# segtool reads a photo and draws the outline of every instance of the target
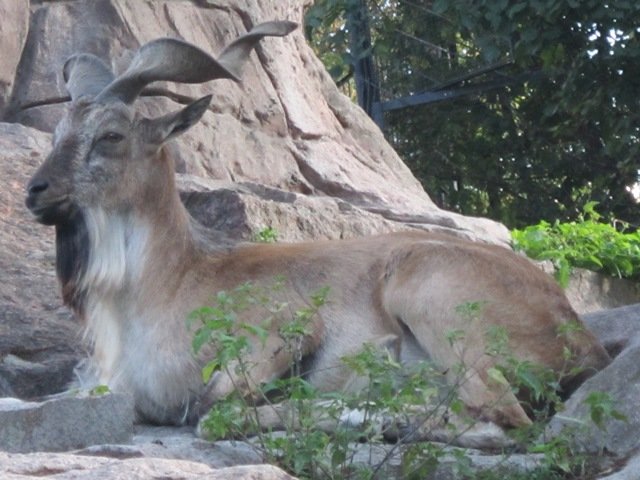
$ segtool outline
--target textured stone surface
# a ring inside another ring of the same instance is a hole
[[[572,306],[581,314],[601,311],[620,307],[640,302],[640,284],[629,280],[598,273],[583,269],[573,269],[569,282],[565,292]],[[552,267],[544,267],[550,274],[554,273]]]
[[[72,397],[54,399],[39,403],[35,402],[26,402],[11,398],[0,399],[0,450],[17,453],[23,453],[39,451],[63,451],[81,448],[96,444],[120,443],[129,442],[133,433],[133,402],[131,398],[122,395],[109,394],[101,396],[80,398]]]
[[[463,231],[468,235],[490,241],[507,242],[507,229],[489,220],[463,217],[438,210],[368,117],[337,90],[324,68],[307,45],[300,29],[286,38],[266,39],[245,69],[241,86],[225,79],[196,86],[170,86],[175,91],[193,97],[214,93],[213,105],[200,123],[178,140],[172,152],[186,173],[226,181],[249,181],[293,192],[331,196],[391,219],[412,223],[431,223]],[[220,51],[222,46],[257,22],[278,18],[302,21],[302,2],[293,0],[277,3],[252,1],[201,3],[140,0],[99,0],[91,2],[49,2],[34,4],[29,33],[11,99],[11,108],[7,118],[51,132],[65,107],[60,101],[66,94],[60,73],[62,64],[70,54],[82,51],[93,53],[112,63],[120,71],[139,45],[160,36],[179,36],[212,53]],[[158,115],[179,106],[169,100],[155,98],[140,102],[149,114]]]
[[[581,316],[588,327],[596,336],[612,356],[616,356],[631,343],[635,341],[637,336],[640,335],[640,303],[638,303],[616,308],[587,313]]]
[[[571,397],[566,403],[566,408],[561,415],[555,415],[547,430],[554,436],[563,431],[572,432],[580,420],[584,421],[589,418],[589,409],[584,403],[585,398],[592,392],[607,392],[614,401],[614,407],[627,417],[627,421],[613,420],[607,421],[603,430],[589,423],[584,428],[579,428],[572,441],[578,449],[590,452],[611,452],[619,456],[623,456],[640,447],[640,438],[637,433],[640,429],[640,413],[637,407],[637,401],[640,396],[640,346],[637,342],[632,346],[627,348],[606,368],[584,383]]]
[[[0,124],[0,379],[0,390],[5,395],[15,395],[21,397],[33,397],[61,391],[72,378],[72,370],[81,353],[79,327],[72,319],[67,310],[62,307],[54,271],[55,258],[52,229],[34,223],[24,205],[24,185],[42,160],[50,143],[50,135],[16,124]]]
[[[225,441],[209,442],[196,437],[192,427],[175,428],[171,427],[160,427],[137,425],[133,439],[133,446],[142,456],[158,458],[181,459],[203,463],[214,468],[220,468],[238,465],[260,464],[264,461],[262,457],[254,446],[246,442],[240,441]]]
[[[181,185],[183,201],[192,215],[204,225],[213,229],[225,232],[233,237],[250,239],[252,235],[268,226],[277,232],[278,240],[291,242],[307,240],[346,238],[412,228],[408,225],[390,221],[376,215],[365,211],[346,202],[330,197],[313,197],[265,187],[258,184],[232,184],[221,182],[195,182],[184,177],[178,180]],[[440,227],[432,226],[435,230]]]
[[[0,40],[0,91],[0,119],[6,107],[14,86],[14,79],[16,71],[22,55],[22,51],[27,38],[27,34],[29,26],[29,2],[25,1],[11,0],[0,2]]]
[[[609,351],[616,355],[611,364],[588,380],[574,392],[565,405],[566,409],[551,420],[547,430],[549,435],[557,435],[561,432],[570,434],[576,449],[592,452],[608,452],[623,457],[640,448],[640,412],[636,406],[640,396],[640,304],[616,309],[584,315],[585,321]],[[627,417],[627,421],[613,420],[607,421],[603,430],[588,422],[578,422],[589,418],[589,410],[584,401],[591,392],[605,392],[613,398],[615,409]]]
[[[603,480],[637,480],[640,475],[640,456],[636,454],[636,455],[631,457],[627,462],[613,473],[609,472],[605,472],[600,476],[598,476],[598,479]]]
[[[269,465],[230,467],[216,470],[204,464],[182,460],[172,460],[153,458],[136,458],[121,460],[111,458],[68,454],[41,453],[29,454],[8,454],[0,451],[0,471],[4,480],[18,480],[49,478],[60,480],[145,480],[151,479],[176,480],[204,479],[209,480],[289,480],[294,478],[276,467]]]

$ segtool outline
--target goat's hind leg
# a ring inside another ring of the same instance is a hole
[[[484,272],[493,267],[493,261],[500,261],[500,256],[488,257],[482,247],[452,242],[425,242],[398,251],[389,263],[384,287],[383,304],[390,317],[397,318],[406,327],[417,343],[437,367],[446,372],[448,382],[474,417],[490,420],[504,427],[516,427],[530,424],[530,420],[509,386],[490,376],[491,369],[496,360],[489,355],[486,335],[491,325],[503,325],[502,316],[490,315],[489,309],[501,304],[516,305],[512,309],[517,312],[520,303],[501,282],[488,285]]]
[[[478,369],[471,367],[456,379],[452,379],[451,384],[457,384],[457,392],[460,399],[466,406],[468,410],[476,418],[493,422],[504,427],[522,427],[531,425],[531,420],[508,384],[499,383],[498,380],[491,379],[488,373],[490,366]]]

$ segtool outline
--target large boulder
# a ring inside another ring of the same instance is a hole
[[[6,395],[32,398],[61,390],[72,380],[72,370],[82,351],[79,345],[81,327],[73,321],[69,312],[62,307],[54,268],[55,256],[53,244],[53,231],[32,221],[24,205],[24,186],[32,173],[42,161],[50,144],[50,135],[18,124],[0,124],[0,237],[0,392]]]
[[[583,315],[586,323],[614,358],[610,365],[590,378],[574,392],[565,405],[565,410],[553,418],[547,428],[547,435],[555,436],[562,435],[571,439],[574,450],[592,453],[605,453],[623,458],[640,450],[640,413],[637,407],[637,401],[640,396],[640,304],[617,308]],[[595,401],[594,392],[605,393],[612,402],[605,400],[598,403],[591,402],[599,411],[608,412],[611,408],[627,417],[623,420],[609,419],[600,427],[588,421],[592,411],[587,400],[591,396]]]
[[[402,222],[439,225],[487,241],[508,243],[508,235],[504,226],[485,219],[469,218],[439,210],[367,116],[337,89],[299,30],[285,38],[266,39],[245,69],[241,86],[227,79],[196,86],[170,86],[175,92],[195,98],[213,93],[212,107],[197,126],[178,140],[171,150],[183,172],[201,177],[237,182],[248,181],[292,192],[333,197],[387,218]],[[90,2],[49,2],[33,5],[28,38],[21,57],[6,119],[48,131],[53,130],[65,106],[66,93],[60,72],[65,59],[73,53],[91,52],[112,63],[116,71],[122,70],[138,46],[157,37],[172,36],[183,38],[214,54],[235,37],[257,23],[277,18],[302,22],[303,1],[293,0],[274,3],[253,1],[202,3],[159,1],[94,0]],[[149,114],[160,114],[179,107],[169,99],[150,99],[142,102]]]

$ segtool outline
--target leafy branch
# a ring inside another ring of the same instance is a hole
[[[583,212],[576,221],[562,223],[557,221],[552,224],[544,221],[520,230],[513,230],[512,235],[515,249],[524,251],[529,257],[538,260],[551,260],[556,270],[556,278],[563,287],[567,285],[572,268],[576,267],[604,273],[621,278],[640,279],[640,235],[637,231],[628,233],[623,230],[628,226],[621,223],[622,231],[618,231],[616,224],[603,223],[600,216],[595,209],[597,202],[588,202],[583,208]]]

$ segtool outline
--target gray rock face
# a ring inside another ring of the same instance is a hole
[[[573,269],[569,282],[565,292],[570,302],[579,314],[583,314],[602,311],[640,302],[640,284],[626,279],[617,278],[583,269]],[[553,274],[553,266],[549,269],[545,268],[548,273]]]
[[[209,442],[196,437],[192,427],[184,427],[180,428],[137,425],[132,442],[132,447],[138,456],[173,459],[180,459],[203,463],[213,468],[221,468],[239,465],[250,465],[263,463],[263,459],[254,446],[242,441],[225,441]]]
[[[192,216],[205,226],[224,233],[232,237],[250,239],[257,232],[268,226],[277,232],[278,240],[292,242],[310,240],[344,238],[394,231],[412,228],[411,226],[390,221],[335,198],[308,196],[267,187],[257,184],[234,184],[223,182],[203,182],[201,178],[197,183],[187,176],[179,176],[182,192],[182,199]]]
[[[169,480],[180,472],[185,476],[180,478],[202,478],[194,475],[211,475],[204,478],[234,478],[269,479],[271,475],[279,475],[273,478],[290,478],[274,467],[268,468],[261,464],[263,460],[253,444],[241,441],[222,441],[211,443],[195,438],[192,431],[185,428],[139,427],[133,439],[133,445],[109,445],[97,446],[62,455],[40,454],[5,456],[0,452],[0,469],[19,472],[28,467],[27,474],[34,474],[51,470],[64,476],[54,478],[110,478],[107,473],[115,478],[150,478],[136,475],[166,475]],[[406,448],[387,444],[352,444],[353,453],[352,467],[383,464],[378,476],[392,478],[403,478],[403,458]],[[466,451],[467,467],[479,471],[523,474],[540,466],[542,459],[540,455],[513,454],[509,456],[486,454],[476,450]],[[460,463],[450,448],[440,445],[443,455],[436,470],[427,479],[447,480],[459,478]],[[131,468],[131,477],[119,477],[127,471]],[[68,477],[74,469],[77,477]],[[254,472],[252,476],[246,477],[247,472]]]
[[[613,473],[607,474],[598,478],[601,480],[637,480],[639,476],[640,470],[640,456],[637,455],[633,457],[625,464]]]
[[[620,457],[624,457],[640,449],[640,412],[637,407],[640,396],[640,304],[588,314],[584,316],[585,321],[607,349],[616,356],[611,364],[588,380],[575,392],[565,404],[566,409],[551,420],[546,433],[553,436],[563,433],[571,435],[574,447],[578,450],[594,453],[608,452]],[[612,396],[614,408],[627,417],[627,421],[613,420],[607,421],[603,430],[589,423],[581,425],[574,420],[589,419],[589,409],[584,400],[593,392],[603,392]]]
[[[594,312],[611,309],[630,304],[640,302],[640,284],[626,279],[612,277],[581,269],[574,269],[570,283],[567,289],[567,295],[573,303],[581,305],[581,311],[585,313],[590,312]]]
[[[133,399],[122,395],[109,394],[100,396],[84,398],[69,397],[49,400],[41,403],[25,402],[11,398],[0,399],[0,450],[13,453],[23,453],[41,451],[64,451],[81,448],[97,444],[120,443],[129,442],[133,433]]]
[[[588,327],[597,337],[603,345],[612,356],[616,356],[625,349],[632,346],[640,333],[640,304],[638,303],[615,308],[584,314],[582,317]]]
[[[53,243],[53,231],[32,221],[24,205],[24,186],[34,170],[42,160],[50,143],[50,135],[18,124],[0,124],[0,354],[0,388],[7,395],[29,398],[62,391],[72,378],[72,369],[82,352],[79,343],[81,329],[62,306],[55,274],[55,255]]]
[[[0,51],[2,55],[0,59],[0,118],[7,105],[9,98],[14,86],[14,81],[16,72],[27,37],[30,13],[29,10],[29,2],[21,1],[10,1],[0,3],[0,16],[3,20],[0,24]]]

